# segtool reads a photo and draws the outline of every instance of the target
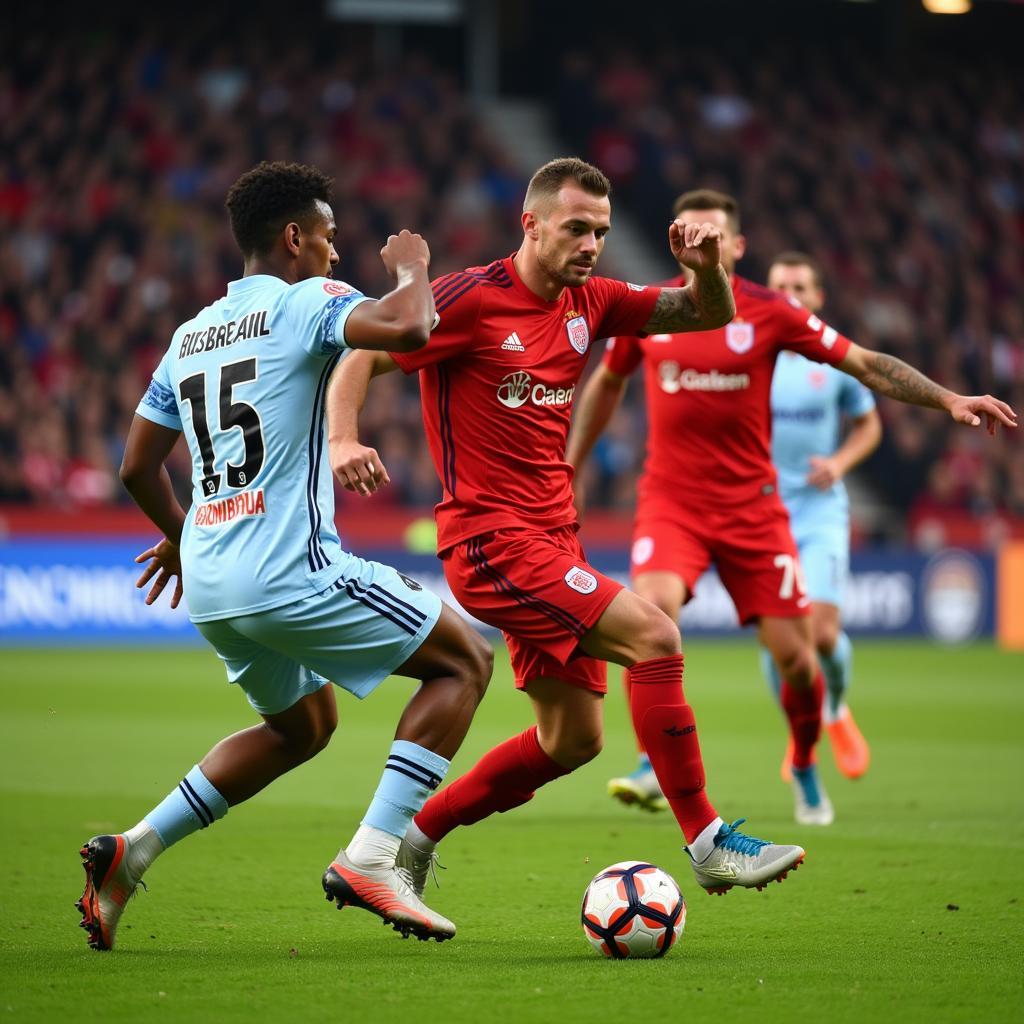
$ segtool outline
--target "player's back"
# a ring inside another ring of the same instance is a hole
[[[181,545],[185,593],[193,620],[215,619],[275,607],[323,590],[340,576],[345,560],[334,525],[333,480],[325,450],[324,401],[329,375],[345,347],[336,342],[338,322],[364,297],[341,283],[318,277],[291,286],[275,276],[255,275],[230,283],[227,295],[178,328],[139,411],[161,422],[152,411],[163,409],[169,427],[177,416],[192,458],[193,503],[185,524]]]

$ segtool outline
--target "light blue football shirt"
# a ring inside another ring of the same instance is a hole
[[[772,458],[777,470],[780,497],[793,514],[796,505],[820,505],[823,499],[845,514],[849,502],[842,480],[825,493],[806,482],[812,455],[828,456],[835,452],[840,442],[842,416],[859,417],[876,407],[872,392],[851,376],[833,367],[812,361],[797,353],[781,351],[777,360],[771,388],[772,428]]]
[[[218,619],[277,607],[323,591],[339,578],[350,555],[342,550],[334,522],[333,480],[325,449],[325,396],[331,371],[347,350],[344,332],[349,313],[367,297],[341,282],[319,277],[290,285],[273,275],[254,275],[229,283],[227,294],[178,328],[136,412],[157,424],[184,432],[192,459],[193,502],[183,529],[181,549],[185,595],[193,621]]]

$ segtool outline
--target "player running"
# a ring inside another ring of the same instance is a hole
[[[840,607],[849,574],[849,507],[843,477],[872,453],[881,441],[882,426],[872,393],[857,380],[831,366],[815,363],[794,352],[782,351],[776,364],[771,389],[772,433],[772,460],[778,472],[779,495],[788,512],[810,603],[812,636],[826,686],[822,720],[839,770],[849,778],[859,778],[868,770],[870,750],[845,701],[852,674],[852,644],[840,622]],[[788,251],[776,257],[769,268],[768,286],[793,298],[812,313],[819,314],[825,302],[821,267],[811,255]],[[781,679],[771,654],[762,648],[761,666],[776,699],[780,699]],[[792,750],[788,748],[783,765],[783,778],[791,779]],[[840,429],[844,416],[850,427],[840,445]]]
[[[435,310],[427,275],[429,249],[421,237],[406,231],[389,238],[380,255],[397,286],[378,302],[331,278],[336,226],[328,200],[331,180],[313,167],[266,162],[238,178],[226,197],[231,226],[245,262],[243,277],[229,284],[227,294],[177,329],[132,422],[121,471],[121,480],[166,538],[136,560],[149,563],[138,584],[154,581],[146,601],[151,604],[174,577],[173,607],[186,591],[191,618],[264,721],[220,741],[151,812],[126,833],[93,837],[82,849],[87,885],[78,906],[93,949],[111,950],[123,908],[154,859],[173,844],[215,820],[327,746],[338,719],[330,680],[362,699],[392,673],[423,680],[403,714],[378,789],[355,837],[332,861],[322,881],[329,900],[370,909],[405,935],[442,940],[454,936],[455,925],[423,904],[394,863],[409,820],[443,778],[485,690],[492,666],[490,646],[434,595],[392,569],[343,551],[334,524],[333,479],[323,452],[325,391],[331,371],[352,348],[412,351],[425,345]],[[193,460],[193,503],[187,515],[174,497],[164,463],[182,432]]]
[[[331,464],[347,488],[366,495],[388,480],[376,452],[358,443],[357,415],[372,376],[392,370],[419,372],[426,437],[445,492],[436,511],[439,553],[453,594],[469,613],[504,630],[517,685],[531,697],[538,724],[489,751],[469,772],[427,801],[405,837],[399,857],[421,894],[439,842],[451,831],[528,802],[538,788],[592,760],[601,749],[607,660],[627,667],[632,686],[631,713],[682,830],[697,882],[711,892],[764,885],[800,864],[805,851],[748,837],[723,821],[709,802],[693,713],[682,692],[683,661],[677,624],[662,611],[590,566],[577,539],[570,468],[563,459],[572,399],[593,338],[609,333],[688,331],[724,326],[733,314],[732,292],[720,261],[720,230],[711,224],[674,222],[668,230],[673,256],[693,272],[685,288],[643,287],[592,276],[610,226],[610,185],[600,170],[572,157],[545,164],[532,178],[524,202],[522,247],[511,257],[441,278],[432,285],[440,322],[426,347],[414,353],[356,353],[339,368],[328,394]]]
[[[629,375],[643,363],[649,422],[647,457],[639,486],[631,559],[632,588],[676,621],[702,573],[714,562],[743,624],[757,623],[759,640],[770,652],[782,679],[781,701],[791,729],[795,819],[802,824],[830,824],[834,814],[815,767],[815,747],[819,737],[824,683],[816,658],[802,570],[770,457],[770,388],[777,355],[784,348],[842,369],[876,391],[905,402],[947,410],[955,421],[977,426],[984,416],[991,434],[997,422],[1016,427],[1016,414],[1006,404],[989,396],[967,397],[954,394],[895,357],[860,348],[793,301],[731,273],[745,247],[736,200],[719,192],[700,190],[682,195],[674,205],[677,222],[689,226],[711,222],[720,231],[723,266],[729,274],[738,313],[732,323],[695,336],[648,328],[644,337],[622,335],[610,338],[603,361],[584,387],[568,449],[569,465],[579,468],[621,401]],[[656,772],[643,770],[610,783],[611,794],[623,800],[656,806],[661,794]],[[691,278],[691,268],[680,259],[681,275],[665,285],[678,288]],[[637,734],[640,747],[650,756],[643,734]],[[632,680],[627,673],[626,689],[632,703]]]

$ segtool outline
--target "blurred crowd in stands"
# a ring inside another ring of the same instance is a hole
[[[470,113],[453,77],[414,57],[387,74],[372,71],[368,58],[333,49],[314,61],[307,45],[286,48],[263,33],[215,48],[168,46],[153,38],[125,47],[123,38],[54,46],[49,38],[24,41],[0,63],[0,501],[89,505],[126,500],[115,473],[133,411],[177,325],[223,294],[226,282],[241,276],[241,259],[230,233],[223,202],[232,180],[263,158],[310,162],[335,174],[336,245],[342,260],[334,274],[373,295],[389,290],[378,252],[389,233],[407,226],[424,233],[432,248],[433,274],[489,261],[516,248],[523,182]],[[426,453],[415,385],[396,379],[383,381],[366,413],[367,436],[384,451],[395,483],[384,500],[429,506],[441,491]],[[172,467],[179,485],[188,477],[187,452],[179,445]]]
[[[617,42],[564,57],[557,106],[561,133],[609,174],[618,193],[656,238],[665,232],[674,197],[693,187],[719,188],[739,197],[749,253],[737,270],[762,282],[773,255],[791,248],[813,253],[825,266],[828,321],[864,345],[897,354],[961,393],[992,392],[1024,410],[1024,100],[1018,71],[995,60],[983,65],[909,53],[894,59],[843,49],[788,53],[784,62],[770,46],[758,57],[736,61],[673,47],[655,55],[630,52]],[[955,427],[938,413],[881,400],[886,439],[865,470],[887,501],[917,522],[947,514],[1024,516],[1024,438],[1000,431],[994,439]],[[623,470],[634,465],[627,440],[642,428],[640,407],[633,406],[635,421],[605,446],[601,479],[607,499],[629,501]]]
[[[242,269],[222,205],[229,183],[261,158],[312,162],[334,173],[341,277],[372,295],[388,290],[378,251],[388,232],[409,225],[429,238],[436,275],[510,253],[517,245],[524,178],[462,96],[455,79],[422,57],[409,57],[389,71],[374,70],[362,48],[312,48],[253,33],[216,45],[96,36],[86,45],[38,37],[0,46],[0,502],[98,505],[126,500],[115,474],[133,411],[176,325],[217,297]],[[903,356],[957,391],[990,391],[1024,408],[1024,102],[997,68],[920,67],[909,59],[896,77],[831,54],[782,64],[769,57],[735,66],[686,53],[642,57],[621,50],[568,55],[555,98],[564,145],[596,161],[613,179],[618,204],[631,208],[661,252],[672,198],[689,187],[719,187],[740,197],[750,254],[739,271],[761,281],[772,253],[797,247],[815,254],[827,268],[828,320],[860,342]],[[1024,440],[949,428],[940,414],[882,402],[887,438],[867,470],[888,502],[915,515],[943,510],[1024,515]],[[378,381],[365,413],[366,440],[378,447],[395,483],[373,501],[427,506],[440,491],[425,449],[415,385],[392,374]],[[591,491],[600,505],[631,508],[644,433],[640,382],[597,451]],[[189,475],[184,450],[174,456],[179,483]]]

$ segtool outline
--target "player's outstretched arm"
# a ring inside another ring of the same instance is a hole
[[[1010,428],[1017,426],[1017,415],[1009,405],[991,396],[962,396],[943,388],[922,373],[896,357],[865,349],[857,344],[851,344],[847,354],[837,366],[876,392],[903,402],[947,411],[955,421],[972,426],[980,426],[984,415],[989,434],[994,434],[997,421]]]
[[[807,478],[807,483],[822,490],[828,490],[853,468],[865,460],[879,445],[882,435],[881,418],[876,408],[872,408],[868,412],[852,418],[851,427],[841,446],[830,456],[810,456],[809,461],[811,468]]]
[[[428,273],[430,255],[428,245],[421,236],[404,229],[397,235],[390,235],[380,254],[386,268],[397,284],[395,288],[376,302],[361,302],[350,314],[345,325],[345,341],[351,348],[411,353],[427,344],[435,316],[434,304]]]
[[[575,502],[578,515],[583,515],[584,496],[581,489],[580,469],[617,408],[625,392],[627,378],[616,373],[600,363],[585,385],[580,398],[575,404],[573,420],[567,444],[566,461],[575,469],[574,488]]]
[[[328,426],[329,457],[332,470],[338,480],[346,489],[365,496],[391,482],[387,472],[375,449],[360,444],[358,437],[358,416],[364,404],[372,377],[398,369],[397,365],[387,352],[368,352],[354,352],[341,361],[329,384],[326,403]]]
[[[728,323],[735,314],[735,304],[728,275],[720,261],[721,232],[711,223],[689,224],[674,220],[669,229],[669,241],[673,256],[679,264],[693,272],[692,280],[684,288],[663,288],[651,316],[643,329],[646,333],[675,333],[716,329]]]

